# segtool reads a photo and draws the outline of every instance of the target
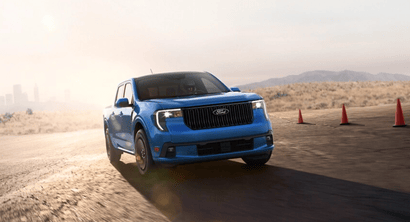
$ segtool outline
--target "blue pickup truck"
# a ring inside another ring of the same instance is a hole
[[[236,158],[242,158],[247,165],[264,165],[270,158],[274,147],[272,128],[264,101],[261,96],[253,93],[241,93],[238,88],[229,88],[213,75],[207,72],[174,72],[148,75],[123,81],[118,86],[113,105],[104,109],[103,115],[107,155],[111,163],[117,163],[124,152],[135,155],[137,165],[141,174],[146,174],[156,165],[170,167],[182,164]]]

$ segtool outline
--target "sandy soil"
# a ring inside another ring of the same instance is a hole
[[[2,157],[0,163],[0,209],[1,221],[128,221],[150,221],[168,221],[163,215],[138,192],[132,192],[133,188],[107,160],[105,149],[104,135],[101,129],[63,133],[17,136],[5,136],[0,138]],[[124,156],[123,159],[133,162],[134,158],[130,156]],[[20,149],[25,152],[15,152]]]
[[[39,134],[61,132],[69,132],[88,129],[95,129],[103,127],[103,123],[102,110],[67,110],[63,111],[36,111],[31,115],[29,115],[25,112],[19,112],[13,113],[13,117],[6,121],[2,114],[0,117],[4,121],[0,121],[0,135],[16,135]]]
[[[296,110],[300,109],[305,110],[314,109],[312,110],[322,109],[341,108],[343,104],[348,107],[362,107],[375,106],[385,104],[396,104],[398,98],[402,102],[406,102],[410,101],[410,81],[367,81],[363,82],[321,82],[297,83],[257,89],[251,91],[261,95],[264,99],[269,110],[273,112],[279,112]]]
[[[410,217],[408,205],[410,198],[410,162],[410,127],[393,128],[395,105],[347,109],[350,125],[340,126],[341,109],[303,111],[304,120],[310,124],[296,124],[298,112],[271,113],[276,147],[270,160],[265,167],[249,168],[240,159],[185,165],[172,169],[159,169],[147,176],[139,175],[132,155],[123,155],[119,164],[115,166],[111,165],[105,155],[104,139],[102,129],[88,130],[74,132],[0,137],[0,185],[0,221],[7,221],[288,221],[408,221]],[[406,120],[410,119],[410,104],[402,104]]]

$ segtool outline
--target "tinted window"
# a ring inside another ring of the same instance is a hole
[[[133,94],[132,85],[129,83],[127,83],[125,87],[125,91],[124,98],[127,98],[130,104],[133,104]]]
[[[202,81],[205,86],[206,90],[207,88],[208,93],[215,93],[220,92],[219,88],[213,83],[207,79],[205,78],[201,78]]]
[[[117,100],[124,97],[124,85],[122,85],[118,88],[117,93],[116,100],[114,101],[118,101]]]
[[[207,73],[174,73],[170,74],[160,74],[148,76],[143,77],[135,79],[137,87],[138,94],[140,100],[160,98],[165,98],[180,97],[194,95],[198,95],[214,93],[229,92],[229,90],[213,76]]]

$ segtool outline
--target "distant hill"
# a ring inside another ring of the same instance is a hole
[[[270,87],[278,85],[283,85],[295,83],[312,82],[326,82],[333,81],[337,82],[360,81],[410,81],[410,76],[399,74],[380,73],[376,75],[364,72],[358,72],[346,70],[337,72],[320,70],[305,72],[298,75],[292,75],[281,78],[274,78],[268,79],[264,81],[237,86],[239,88],[242,90],[248,90],[252,89]]]

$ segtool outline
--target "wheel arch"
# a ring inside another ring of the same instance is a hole
[[[147,137],[148,141],[149,142],[150,142],[150,138],[148,137],[150,137],[149,132],[147,132],[145,124],[142,119],[143,118],[137,117],[136,116],[134,127],[133,138],[135,142],[135,137],[138,131],[138,130],[143,129]]]
[[[141,122],[137,122],[135,126],[134,133],[134,139],[135,141],[135,137],[138,131],[138,130],[143,129],[145,133],[145,130]]]
[[[153,149],[151,141],[150,133],[147,129],[146,131],[146,127],[142,119],[137,117],[136,120],[134,128],[133,137],[134,141],[135,141],[137,133],[141,128],[144,131],[145,137],[147,141],[148,145],[148,149],[150,150],[151,160],[154,165],[155,163],[152,153],[153,153]],[[135,152],[137,152],[136,149]]]
[[[139,129],[145,130],[144,131],[147,141],[149,145],[149,150],[150,148],[151,153],[154,153],[153,140],[152,136],[152,132],[153,131],[149,130],[150,124],[148,119],[143,117],[139,115],[135,117],[134,116],[133,125],[133,130],[132,135],[134,146],[135,144],[136,135]],[[154,160],[154,157],[153,158]]]

